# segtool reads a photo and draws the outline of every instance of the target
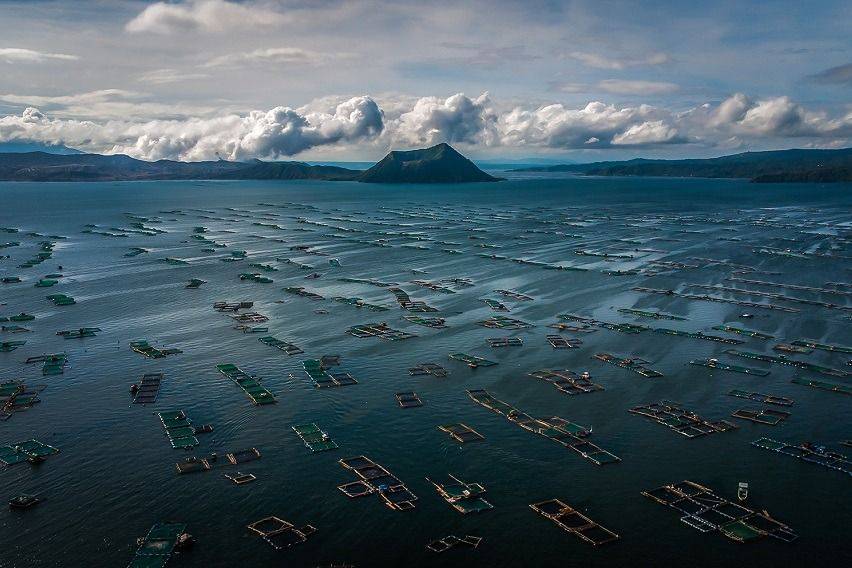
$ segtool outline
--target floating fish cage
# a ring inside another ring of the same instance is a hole
[[[751,443],[755,447],[776,452],[796,458],[806,462],[822,466],[852,475],[852,461],[844,455],[821,446],[814,445],[807,442],[795,445],[763,437]]]
[[[63,294],[53,294],[45,297],[49,300],[56,306],[65,306],[77,304],[73,297]]]
[[[14,465],[28,461],[31,463],[38,463],[50,456],[59,453],[59,449],[34,439],[24,441],[4,446],[0,446],[0,464],[8,466]]]
[[[523,346],[523,338],[514,336],[516,337],[509,337],[487,338],[486,340],[490,347],[495,348],[517,346]]]
[[[308,537],[316,532],[316,528],[311,525],[306,525],[297,529],[293,524],[276,517],[271,516],[247,525],[248,529],[259,535],[276,550],[282,550],[307,541]]]
[[[160,568],[165,567],[183,537],[185,538],[187,525],[183,523],[156,523],[141,541],[133,559],[127,568]]]
[[[356,297],[349,298],[345,297],[333,297],[332,300],[341,303],[361,308],[365,308],[371,311],[388,311],[389,308],[379,305],[366,302],[360,298]]]
[[[765,511],[757,512],[718,495],[708,488],[690,481],[682,481],[643,492],[641,494],[656,502],[674,509],[680,517],[681,522],[703,533],[717,532],[737,542],[750,542],[769,536],[785,542],[791,542],[799,538],[789,526],[774,519]]]
[[[59,353],[55,354],[47,354],[39,356],[30,357],[24,361],[27,364],[38,363],[42,363],[42,374],[46,376],[58,375],[64,373],[64,369],[67,364],[67,357],[65,353]]]
[[[597,546],[609,543],[620,539],[619,535],[597,523],[585,515],[558,499],[551,499],[529,505],[532,510],[550,520],[565,531],[573,534],[588,543]]]
[[[577,322],[586,326],[593,326],[628,334],[638,334],[649,329],[649,327],[637,324],[623,323],[616,323],[606,322],[583,316],[572,314],[559,314],[557,318],[564,321]]]
[[[664,313],[656,311],[641,310],[632,308],[619,308],[618,312],[636,316],[660,320],[661,319],[679,321],[685,321],[687,318],[671,314]]]
[[[66,339],[78,339],[91,337],[95,337],[102,329],[94,327],[92,328],[81,328],[73,330],[58,331],[56,335],[62,337]]]
[[[352,375],[345,371],[331,372],[327,370],[327,366],[323,364],[320,360],[311,359],[303,361],[303,367],[306,373],[317,388],[342,387],[357,384],[357,380]]]
[[[412,391],[407,392],[403,392],[395,393],[395,397],[400,407],[405,408],[421,407],[423,404],[417,393]]]
[[[143,375],[139,383],[135,385],[136,387],[133,393],[133,404],[148,404],[155,403],[164,377],[164,373],[149,373]]]
[[[724,420],[714,421],[709,421],[691,411],[685,409],[675,402],[663,400],[658,403],[637,406],[630,408],[628,412],[648,418],[671,429],[687,438],[694,438],[718,432],[723,432],[737,429],[736,425]]]
[[[510,311],[508,307],[501,302],[491,299],[486,298],[482,300],[486,303],[486,305],[494,311],[506,312]]]
[[[162,424],[171,445],[175,449],[182,449],[187,450],[196,446],[200,443],[196,437],[197,429],[193,426],[191,421],[182,410],[170,410],[156,413]]]
[[[771,409],[740,409],[731,414],[734,417],[747,420],[752,422],[774,426],[786,420],[791,414],[788,412]]]
[[[842,385],[804,378],[802,377],[796,377],[791,380],[792,383],[807,386],[818,389],[841,393],[842,394],[852,395],[852,386]]]
[[[604,387],[592,381],[589,373],[578,374],[569,370],[556,370],[546,369],[529,373],[528,376],[548,382],[554,385],[556,389],[566,394],[571,395],[581,394],[604,390]]]
[[[319,428],[316,423],[307,423],[292,426],[292,428],[301,439],[307,448],[314,452],[326,451],[338,448],[338,444],[324,431]]]
[[[476,323],[484,327],[494,329],[519,330],[534,327],[532,324],[513,318],[497,315]]]
[[[707,334],[700,331],[692,332],[683,331],[665,328],[656,328],[653,332],[677,336],[698,339],[733,345],[738,345],[744,343],[742,340],[719,336]]]
[[[758,376],[768,376],[771,372],[761,369],[757,369],[722,363],[715,359],[708,359],[704,360],[694,360],[690,361],[690,364],[714,369]]]
[[[408,371],[411,376],[427,375],[427,374],[441,378],[446,377],[449,373],[446,369],[439,365],[434,363],[421,363],[416,366],[408,369]]]
[[[400,288],[396,287],[391,287],[386,289],[393,294],[401,308],[413,312],[434,312],[438,311],[437,309],[424,303],[426,302],[412,300],[406,292]]]
[[[486,490],[480,483],[468,483],[463,481],[451,474],[448,474],[447,479],[436,481],[428,478],[425,479],[433,485],[440,496],[457,511],[463,514],[477,513],[492,509],[494,506],[482,497]]]
[[[261,385],[258,378],[243,371],[238,367],[231,363],[217,365],[217,370],[230,379],[246,393],[254,405],[262,405],[271,404],[277,402],[275,397],[271,392]]]
[[[385,322],[380,322],[376,323],[369,323],[350,327],[346,333],[359,338],[376,337],[384,340],[393,341],[402,340],[416,337],[416,334],[398,330],[392,328]]]
[[[444,318],[436,317],[429,318],[413,315],[407,315],[402,318],[412,323],[423,326],[438,329],[447,328]]]
[[[555,349],[563,349],[578,348],[583,344],[581,340],[574,338],[564,338],[558,335],[547,335],[546,338],[547,342]]]
[[[495,292],[509,298],[520,301],[531,301],[535,299],[532,297],[514,290],[504,289],[498,289],[493,291]]]
[[[394,510],[402,511],[413,509],[417,498],[403,483],[382,466],[363,456],[342,459],[338,462],[345,468],[351,471],[358,477],[358,481],[337,487],[350,498],[359,497],[375,493],[382,499],[386,506]]]
[[[454,424],[447,424],[438,426],[439,429],[447,433],[455,440],[461,443],[484,440],[484,436],[472,428],[462,423],[456,423]]]
[[[495,365],[498,363],[480,357],[462,353],[450,353],[448,358],[463,362],[473,369],[480,367],[486,367]]]
[[[272,336],[258,338],[260,342],[271,347],[278,349],[284,352],[289,356],[303,353],[303,350],[294,344],[276,338]]]
[[[169,355],[182,353],[182,350],[174,348],[156,348],[149,344],[147,340],[130,341],[130,346],[133,351],[142,355],[148,358],[152,358],[156,359],[163,358]]]
[[[777,356],[766,355],[744,351],[728,349],[724,353],[739,357],[799,368],[827,375],[839,377],[846,377],[852,373],[836,369],[825,367],[807,362],[791,359],[783,355]]]
[[[728,325],[720,325],[712,327],[714,330],[723,331],[762,340],[774,339],[774,336],[767,334],[755,331],[740,328]]]
[[[794,404],[794,400],[790,398],[765,394],[761,393],[747,391],[736,389],[734,389],[728,392],[728,395],[757,402],[782,406],[791,406]]]
[[[664,376],[663,374],[645,366],[648,362],[643,359],[636,357],[620,357],[607,353],[602,352],[594,355],[594,358],[619,367],[630,370],[647,378],[655,378]]]

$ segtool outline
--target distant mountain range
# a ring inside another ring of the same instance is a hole
[[[517,172],[574,172],[578,174],[600,176],[649,176],[672,177],[743,178],[759,183],[798,182],[837,182],[852,181],[852,148],[832,150],[810,150],[798,149],[777,151],[749,152],[709,159],[660,160],[636,159],[624,161],[606,161],[593,163],[530,167],[511,170]]]
[[[367,170],[357,170],[325,165],[311,165],[301,162],[268,162],[257,160],[242,162],[220,161],[186,162],[164,160],[149,162],[135,159],[125,155],[76,154],[71,155],[40,152],[0,153],[0,181],[123,181],[146,180],[292,180],[305,179],[339,181],[356,181],[372,183],[456,183],[500,181],[482,170],[447,144],[439,144],[430,148],[404,152],[392,151],[382,160]]]

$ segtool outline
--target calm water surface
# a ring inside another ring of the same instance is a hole
[[[0,356],[0,378],[46,385],[41,403],[0,423],[0,445],[36,438],[62,450],[39,466],[20,464],[0,471],[0,498],[32,491],[45,501],[24,514],[0,508],[0,566],[125,566],[134,557],[135,541],[159,520],[181,520],[198,541],[193,550],[172,557],[169,566],[315,566],[347,561],[358,566],[717,566],[842,565],[850,562],[851,493],[848,475],[750,446],[762,435],[794,443],[810,440],[836,449],[851,436],[850,397],[791,384],[797,374],[850,385],[852,378],[826,377],[722,354],[728,345],[649,332],[632,335],[604,329],[584,335],[579,349],[555,350],[545,341],[558,314],[575,313],[603,320],[720,334],[711,327],[725,323],[771,334],[776,340],[745,339],[739,349],[770,354],[775,343],[805,338],[851,346],[850,311],[685,286],[692,284],[724,285],[850,306],[850,297],[726,281],[737,268],[708,259],[752,267],[742,278],[818,287],[851,281],[852,186],[754,185],[738,181],[629,179],[564,179],[530,176],[496,184],[424,187],[373,186],[354,183],[176,182],[72,184],[0,184],[0,226],[21,229],[17,234],[0,233],[0,242],[20,241],[21,245],[0,250],[0,276],[20,275],[25,282],[0,286],[0,315],[32,312],[31,333],[1,333],[2,341],[26,339],[26,346]],[[701,483],[734,500],[738,481],[750,482],[749,507],[767,510],[801,535],[793,545],[767,539],[747,546],[681,524],[676,512],[642,496],[639,492],[685,479]],[[537,417],[559,416],[594,428],[592,440],[624,460],[602,468],[472,402],[464,391],[479,387]],[[376,497],[349,500],[335,487],[354,479],[336,460],[363,454],[388,468],[419,496],[415,511],[392,512]],[[634,405],[673,399],[710,420],[730,419],[739,429],[692,440],[626,410]],[[557,496],[623,537],[606,547],[594,548],[529,510],[529,504]],[[230,318],[211,309],[216,300],[251,300],[269,319],[270,334],[299,345],[306,353],[291,358],[234,329]],[[264,457],[238,468],[259,478],[238,487],[223,477],[237,467],[177,476],[174,463],[185,457],[255,446]],[[425,477],[451,474],[484,484],[495,510],[463,517],[440,499]],[[337,280],[345,276],[398,282],[411,296],[438,308],[450,327],[436,330],[409,323],[387,289]],[[796,399],[788,420],[775,427],[732,419],[732,411],[762,405],[726,395],[733,387]],[[319,529],[305,544],[278,553],[244,527],[270,514]],[[182,408],[196,424],[214,424],[194,452],[171,449],[154,411]],[[534,324],[518,348],[491,349],[485,339],[513,334],[476,325],[494,314],[482,298],[502,299],[513,317]],[[302,370],[301,360],[336,353],[360,384],[340,389],[315,389]],[[589,371],[605,391],[569,397],[526,373],[545,368]],[[279,403],[257,408],[214,367],[227,361],[261,377]],[[789,306],[800,311],[789,313],[636,292],[635,285]],[[315,421],[341,445],[340,450],[312,454],[291,430],[292,424]],[[419,335],[401,343],[351,337],[346,328],[376,320]],[[127,387],[148,371],[167,376],[156,405],[131,405]],[[642,357],[666,376],[652,380],[591,358],[600,351]],[[485,537],[477,551],[454,550],[438,555],[423,550],[428,541],[452,534]],[[689,366],[689,360],[709,357],[772,371],[764,378]],[[39,365],[24,364],[26,357],[65,351],[70,363],[62,375],[42,377]],[[182,354],[151,361],[129,350],[134,338],[184,350]],[[469,277],[476,285],[444,294],[411,284],[411,279],[439,279]],[[436,427],[462,421],[487,437],[481,442],[459,445]],[[51,259],[33,268],[18,268],[45,239],[29,232],[60,236]],[[239,281],[250,263],[273,264],[272,285]],[[685,321],[643,320],[616,311],[624,307],[657,310],[686,317]],[[448,378],[409,377],[408,367],[429,360],[450,369]],[[847,371],[849,355],[817,351],[799,358]],[[498,361],[499,365],[474,370],[446,357],[457,350]],[[356,296],[391,309],[378,313],[331,301],[333,296]],[[410,389],[418,392],[425,406],[402,410],[392,394]],[[484,257],[483,253],[586,269],[572,272]],[[96,338],[64,341],[56,331],[100,326]],[[207,227],[206,237],[228,246],[210,254],[191,234],[195,226]],[[33,288],[34,281],[62,265],[65,277],[53,288]],[[166,231],[153,237],[134,233],[128,213],[147,218],[143,225]],[[327,298],[317,302],[284,293],[285,286],[305,286]],[[54,292],[72,295],[77,305],[57,308],[44,297]],[[493,294],[502,287],[530,295],[535,301],[516,301]],[[763,247],[806,253],[795,258],[757,252]],[[625,255],[631,258],[580,256],[575,250]],[[248,251],[243,262],[221,262],[235,250]],[[198,291],[183,288],[191,277],[208,281]],[[114,237],[82,232],[91,223],[95,230],[128,236]],[[131,247],[144,247],[149,253],[125,258]],[[304,244],[327,257],[289,249]],[[165,257],[184,259],[188,265],[164,264]],[[314,266],[304,271],[284,258]]]

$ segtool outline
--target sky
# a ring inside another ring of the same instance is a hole
[[[392,149],[411,149],[446,141],[474,159],[586,161],[648,157],[708,157],[752,150],[852,147],[852,3],[847,0],[713,2],[586,0],[467,1],[191,0],[156,2],[136,0],[0,1],[0,143],[35,143],[66,146],[91,152],[127,154],[140,159],[217,159],[376,160]]]

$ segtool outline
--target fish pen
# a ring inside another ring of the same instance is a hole
[[[497,363],[480,357],[462,353],[450,353],[448,358],[455,360],[460,361],[468,365],[472,369],[480,367],[487,367],[497,365]]]
[[[131,390],[133,395],[132,403],[136,404],[148,404],[155,403],[164,377],[164,373],[149,373],[143,375],[139,383],[134,384]]]
[[[130,346],[133,351],[142,355],[148,358],[152,358],[156,359],[163,358],[169,355],[182,353],[182,350],[174,348],[168,348],[162,349],[151,346],[148,341],[143,340],[130,341]]]
[[[246,393],[254,405],[265,405],[277,402],[273,394],[260,384],[258,378],[243,371],[238,367],[229,363],[217,365],[217,370],[230,379]]]
[[[509,298],[520,301],[531,301],[535,299],[532,297],[514,290],[506,289],[498,289],[493,291],[495,292]]]
[[[53,294],[45,297],[49,300],[56,306],[67,306],[77,304],[73,297],[63,294]]]
[[[793,345],[788,343],[780,343],[774,346],[773,345],[773,350],[784,353],[799,354],[809,354],[813,352],[813,349],[797,345]]]
[[[799,313],[800,310],[783,306],[723,298],[705,295],[690,294],[677,292],[669,289],[656,289],[638,286],[631,289],[639,292],[656,294],[696,301],[707,301],[711,302],[732,304],[744,307],[781,311],[787,313]]]
[[[407,392],[403,392],[395,393],[395,397],[400,407],[405,408],[421,407],[423,404],[417,393],[412,391]]]
[[[311,525],[306,525],[297,529],[293,524],[276,517],[272,516],[259,520],[247,525],[248,529],[259,535],[276,550],[282,550],[307,541],[308,537],[316,532],[316,528]]]
[[[694,360],[690,361],[690,365],[702,366],[707,368],[752,375],[764,377],[769,375],[771,372],[761,369],[757,369],[722,363],[716,359],[710,358],[712,359],[700,360]]]
[[[43,363],[42,370],[42,374],[46,376],[58,375],[64,373],[64,369],[67,364],[67,357],[65,353],[60,353],[56,354],[47,354],[39,356],[30,357],[25,360],[25,364],[39,363],[39,362]]]
[[[327,366],[323,364],[321,360],[310,359],[303,361],[303,367],[306,373],[313,382],[316,388],[326,388],[347,386],[357,384],[357,380],[352,375],[347,372],[343,371],[332,373],[327,370]]]
[[[56,336],[60,336],[66,339],[79,339],[91,337],[95,337],[102,329],[94,327],[92,328],[81,328],[73,330],[56,331]]]
[[[180,543],[187,537],[186,532],[187,525],[183,523],[156,523],[139,542],[139,546],[133,559],[127,568],[161,568],[165,566]]]
[[[550,520],[564,530],[595,546],[606,544],[617,540],[621,537],[612,531],[600,525],[582,513],[558,499],[551,499],[529,505],[532,510]]]
[[[727,354],[739,357],[762,361],[775,364],[790,366],[812,371],[831,376],[840,377],[845,377],[851,374],[845,371],[825,367],[811,363],[787,358],[785,355],[776,356],[766,355],[744,351],[730,349],[723,351]]]
[[[752,422],[774,426],[787,419],[791,414],[788,412],[770,409],[740,409],[731,414],[734,417],[750,421]]]
[[[238,313],[230,314],[229,317],[230,317],[239,324],[261,323],[265,323],[269,321],[269,318],[266,316],[257,312],[248,312],[244,313]]]
[[[751,330],[749,330],[728,325],[718,325],[713,327],[714,330],[723,331],[762,340],[774,339],[774,336],[767,334]]]
[[[440,496],[451,506],[457,511],[463,514],[477,513],[492,509],[494,506],[482,497],[486,490],[480,483],[468,483],[461,480],[452,474],[448,474],[446,479],[439,481],[433,480],[427,477],[426,480],[432,484]]]
[[[22,346],[26,344],[26,340],[18,340],[16,341],[4,341],[0,342],[0,352],[9,352],[13,351]]]
[[[765,511],[757,512],[718,495],[710,489],[688,480],[641,492],[643,495],[658,503],[669,507],[675,510],[684,524],[703,533],[717,532],[737,542],[750,542],[769,536],[788,543],[799,538],[789,526],[773,518]]]
[[[416,334],[398,330],[392,328],[385,322],[380,322],[376,323],[370,323],[353,326],[347,329],[346,333],[354,336],[360,338],[377,337],[384,340],[393,341],[403,340],[417,337]]]
[[[852,395],[852,386],[842,385],[799,377],[796,377],[791,380],[792,383],[807,386],[814,388],[848,395]]]
[[[564,338],[558,335],[546,335],[546,341],[555,349],[563,349],[578,348],[583,344],[581,340],[574,338]]]
[[[14,411],[21,411],[30,408],[40,402],[39,394],[47,387],[44,385],[39,385],[31,386],[27,385],[21,380],[9,380],[0,382],[0,421],[8,420]]]
[[[272,336],[266,336],[258,339],[261,343],[280,350],[284,352],[289,356],[303,353],[304,351],[294,344],[276,338]]]
[[[214,310],[221,312],[236,312],[242,309],[249,309],[253,307],[253,302],[248,301],[244,302],[228,303],[230,302],[219,301],[221,302],[215,302],[213,305]]]
[[[337,443],[324,431],[318,427],[316,423],[307,423],[292,426],[293,431],[301,438],[305,446],[313,452],[325,451],[339,448]]]
[[[468,535],[462,538],[452,535],[447,536],[430,542],[426,545],[426,549],[432,552],[439,553],[458,547],[477,548],[483,539],[480,537]]]
[[[59,453],[59,449],[34,439],[24,441],[4,446],[0,446],[0,464],[7,466],[15,465],[22,462],[40,463],[50,456]]]
[[[404,483],[382,466],[363,456],[338,460],[342,467],[351,471],[358,477],[358,481],[342,485],[338,487],[347,497],[354,498],[376,493],[390,509],[400,511],[410,510],[414,508],[417,497],[406,487]]]
[[[534,327],[532,324],[513,318],[497,315],[476,323],[484,327],[494,329],[519,330]]]
[[[484,440],[485,437],[472,428],[462,423],[455,423],[453,424],[447,424],[438,426],[438,429],[447,433],[455,440],[461,443]]]
[[[19,323],[36,320],[35,316],[27,313],[22,312],[22,313],[16,315],[0,317],[0,322],[15,322]]]
[[[634,372],[646,378],[655,378],[664,376],[664,374],[644,366],[649,362],[636,356],[622,357],[607,353],[602,352],[594,355],[596,359]]]
[[[619,308],[618,312],[636,316],[660,320],[661,319],[679,321],[686,321],[687,318],[661,312],[655,311],[642,310],[631,308]]]
[[[308,290],[304,287],[298,286],[290,287],[283,288],[283,291],[291,294],[307,298],[315,301],[325,299],[322,295],[312,292]]]
[[[745,342],[742,340],[719,336],[706,334],[701,331],[691,332],[677,330],[666,328],[656,328],[653,332],[677,336],[706,340],[725,344],[738,345]]]
[[[487,338],[486,340],[490,347],[495,348],[517,346],[523,346],[523,339],[520,337],[499,337],[497,338]]]
[[[204,280],[195,278],[192,278],[185,286],[185,288],[190,289],[196,289],[200,288],[200,286],[206,283],[208,283]]]
[[[852,348],[843,346],[825,344],[810,340],[796,340],[792,342],[792,345],[833,352],[848,354],[852,354]]]
[[[341,303],[361,308],[365,308],[371,311],[388,311],[389,308],[379,305],[366,302],[363,299],[356,297],[349,298],[345,297],[333,297],[332,300]]]
[[[528,376],[548,382],[554,385],[556,389],[566,394],[571,395],[581,394],[604,390],[604,387],[593,382],[589,373],[584,371],[581,375],[567,369],[561,370],[544,369],[528,373]]]
[[[181,449],[188,450],[200,444],[196,436],[196,428],[193,427],[191,421],[182,410],[175,410],[173,411],[165,411],[156,413],[162,424],[171,445],[175,449]]]
[[[805,442],[794,445],[764,437],[750,443],[755,447],[780,453],[810,463],[822,466],[852,475],[852,461],[843,454],[829,450],[825,447]]]
[[[786,397],[777,396],[760,393],[741,390],[737,389],[732,389],[727,395],[746,399],[757,402],[782,406],[791,406],[795,403],[793,399]]]
[[[429,318],[413,315],[407,315],[402,318],[412,323],[423,326],[438,329],[447,328],[444,318],[436,317]]]
[[[606,322],[583,316],[572,314],[558,314],[558,319],[565,321],[576,322],[586,326],[592,326],[628,334],[638,334],[649,329],[649,327],[637,324],[623,323],[614,323]]]
[[[25,327],[16,325],[0,325],[0,331],[4,332],[15,333],[29,332],[33,331]],[[2,321],[2,318],[0,318],[0,321]]]
[[[591,434],[591,429],[579,425],[558,417],[539,419],[534,418],[509,404],[497,399],[483,389],[466,391],[469,397],[475,402],[496,413],[504,416],[511,422],[524,429],[552,440],[576,452],[586,459],[598,465],[605,465],[620,462],[620,458],[589,441],[588,438]]]
[[[391,287],[386,289],[393,294],[401,308],[413,312],[434,312],[438,311],[437,309],[424,303],[426,302],[412,300],[406,292],[400,288],[396,287]]]
[[[501,302],[493,299],[486,298],[482,300],[486,305],[494,311],[505,312],[510,311],[508,307]]]
[[[694,438],[718,432],[724,432],[736,429],[736,425],[725,420],[709,421],[693,412],[683,408],[680,404],[670,401],[664,400],[656,403],[631,407],[628,412],[648,418],[675,431],[688,438]]]
[[[412,376],[430,375],[441,378],[446,377],[449,373],[446,369],[439,365],[434,363],[421,363],[414,367],[408,369],[408,373]]]

